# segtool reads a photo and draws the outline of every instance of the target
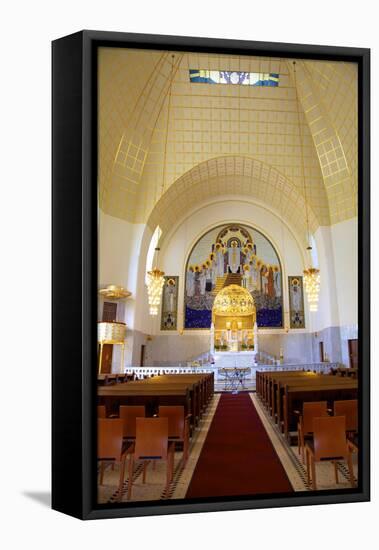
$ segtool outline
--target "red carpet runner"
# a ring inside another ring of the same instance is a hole
[[[222,394],[187,492],[186,498],[241,495],[283,492],[293,492],[292,487],[271,443],[248,393],[233,394]]]

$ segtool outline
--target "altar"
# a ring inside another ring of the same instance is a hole
[[[217,351],[213,354],[214,362],[214,366],[216,369],[223,368],[251,368],[256,366],[256,351],[242,351],[238,352],[228,351],[217,352]]]
[[[227,357],[233,357],[235,361],[239,361],[240,353],[244,357],[243,361],[250,361],[250,365],[255,363],[255,356],[258,350],[258,330],[256,320],[256,312],[253,298],[249,291],[238,285],[232,284],[223,288],[217,295],[215,299],[212,311],[212,321],[210,335],[210,353],[219,360],[225,355],[224,361],[228,361]]]

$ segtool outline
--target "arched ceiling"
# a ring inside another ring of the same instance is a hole
[[[276,169],[259,161],[243,157],[226,156],[213,159],[204,162],[194,167],[173,183],[156,204],[147,222],[153,231],[158,224],[162,231],[162,243],[165,236],[178,220],[184,219],[191,209],[202,204],[214,198],[235,196],[240,199],[245,197],[258,203],[269,205],[270,210],[275,211],[296,233],[301,242],[307,244],[307,227],[306,218],[308,214],[310,231],[315,231],[319,224],[316,216],[311,207],[305,207],[304,199],[294,184]]]
[[[312,216],[312,229],[356,216],[357,164],[357,82],[356,67],[352,64],[312,61],[297,61],[296,89],[292,61],[284,59],[176,52],[174,59],[171,52],[102,48],[99,55],[99,199],[101,209],[108,214],[136,223],[146,223],[155,206],[175,182],[181,181],[176,192],[195,167],[209,171],[209,178],[199,178],[204,189],[197,188],[196,193],[212,193],[212,186],[226,175],[218,172],[229,155],[235,166],[250,162],[252,166],[265,166],[273,174],[280,174],[297,197],[297,205],[305,194]],[[238,70],[253,72],[272,72],[281,74],[279,87],[260,87],[189,83],[189,69]],[[261,183],[252,185],[257,192],[263,180],[236,170],[228,175],[228,195],[243,184],[244,178]],[[271,204],[270,187],[259,192]],[[300,212],[292,208],[299,220],[303,217]],[[282,202],[290,204],[287,194]],[[223,163],[213,161],[223,157]]]

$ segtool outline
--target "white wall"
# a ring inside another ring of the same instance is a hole
[[[331,232],[331,228],[327,226],[318,228],[315,234],[315,241],[317,249],[318,263],[318,267],[320,270],[320,289],[318,311],[310,313],[310,328],[313,332],[322,330],[325,328],[339,325],[339,317],[336,290],[335,277],[335,265],[333,251]]]
[[[357,323],[358,315],[358,303],[357,299],[358,291],[358,230],[357,217],[331,226],[331,237],[333,246],[336,281],[336,295],[338,304],[339,318],[340,326],[353,325]],[[364,265],[360,267],[364,270]]]
[[[145,228],[145,224],[134,224],[108,215],[99,210],[99,285],[104,286],[110,284],[115,284],[123,286],[131,292],[132,296],[127,300],[125,310],[125,321],[130,328],[134,328],[134,314],[138,281],[139,258],[143,233]]]
[[[137,296],[139,263],[140,259],[141,242],[145,228],[145,224],[132,224],[126,221],[108,215],[99,210],[98,226],[99,240],[99,286],[103,287],[109,284],[120,285],[132,292],[132,296],[118,306],[117,320],[127,323],[127,334],[124,361],[125,365],[138,364],[139,358],[137,347],[140,351],[140,341],[144,342],[144,337],[134,330],[136,305],[138,301]],[[119,346],[113,346],[112,372],[119,372],[121,350]],[[101,310],[101,299],[99,303]],[[119,316],[122,311],[122,317]]]

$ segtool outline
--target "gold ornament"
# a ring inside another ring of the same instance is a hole
[[[115,285],[108,285],[106,288],[99,290],[99,294],[105,297],[105,298],[116,299],[125,299],[131,296],[131,292],[125,289],[121,286]]]
[[[237,315],[235,314],[246,316],[255,314],[255,308],[254,301],[250,293],[244,288],[238,285],[232,284],[222,289],[216,296],[213,307],[213,314],[224,316]]]

